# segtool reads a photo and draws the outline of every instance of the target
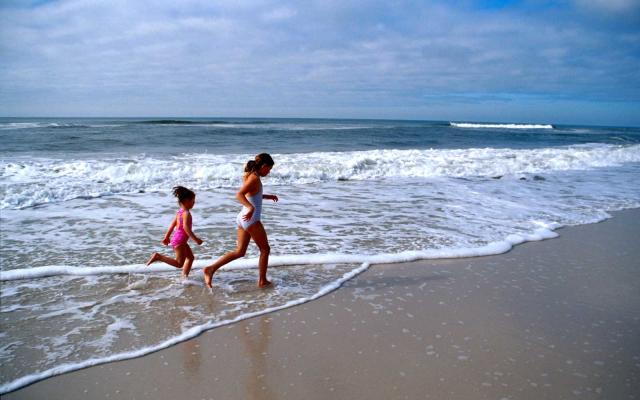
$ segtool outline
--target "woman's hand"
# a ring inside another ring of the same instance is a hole
[[[196,236],[195,241],[198,245],[202,245],[203,241],[199,238],[197,237]]]
[[[264,199],[268,199],[274,201],[274,202],[278,202],[278,197],[275,195],[264,195],[263,197]]]
[[[247,221],[251,219],[255,210],[254,207],[251,207],[246,214],[242,217],[244,221]]]
[[[166,246],[168,246],[170,242],[170,238],[165,237],[162,241],[162,243]]]

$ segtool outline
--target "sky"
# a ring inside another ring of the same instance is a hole
[[[490,0],[411,1],[393,0],[220,1],[210,0],[64,0],[56,1],[0,0],[0,116],[103,117],[165,116],[178,117],[262,117],[359,118],[547,123],[593,125],[640,126],[640,0]]]

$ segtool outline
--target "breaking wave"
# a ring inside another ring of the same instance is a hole
[[[550,124],[506,124],[484,123],[478,123],[456,122],[450,122],[450,126],[460,128],[493,129],[554,129],[554,126]]]
[[[274,155],[277,164],[269,178],[269,185],[312,184],[322,182],[355,180],[360,181],[392,178],[469,177],[487,177],[572,170],[589,170],[597,168],[617,166],[631,162],[640,162],[640,145],[621,145],[591,144],[537,149],[438,149],[416,150],[374,150],[370,151],[302,153]],[[0,209],[18,209],[46,203],[57,202],[80,198],[93,198],[116,194],[163,190],[178,183],[201,189],[237,186],[240,182],[242,167],[250,155],[223,155],[193,154],[165,159],[144,157],[86,160],[38,159],[0,160],[0,178],[2,194]]]

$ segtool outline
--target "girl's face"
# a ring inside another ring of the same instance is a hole
[[[263,177],[267,176],[270,172],[273,166],[270,166],[265,164],[258,170],[258,174],[262,177]]]
[[[185,209],[189,210],[193,208],[195,204],[196,200],[195,197],[191,199],[185,199],[182,203],[182,205]]]

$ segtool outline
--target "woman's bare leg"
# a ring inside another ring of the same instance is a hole
[[[212,288],[212,276],[217,270],[228,263],[245,255],[251,237],[248,232],[241,228],[238,228],[237,233],[237,246],[235,250],[227,253],[221,257],[214,263],[208,266],[203,269],[204,278],[206,285],[210,288]]]
[[[251,225],[247,230],[258,247],[260,251],[259,264],[259,278],[258,287],[264,287],[268,286],[272,283],[267,280],[267,274],[268,262],[270,251],[267,234],[261,222],[259,221]]]

